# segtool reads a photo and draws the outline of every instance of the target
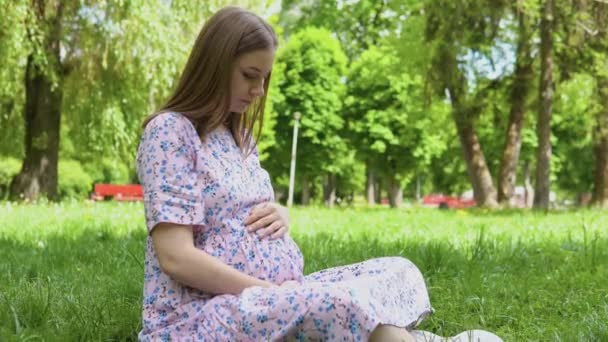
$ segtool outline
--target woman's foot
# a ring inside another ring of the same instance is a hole
[[[462,332],[455,336],[451,337],[442,337],[432,333],[425,331],[416,330],[411,332],[411,335],[415,338],[416,342],[504,342],[501,338],[494,334],[486,331],[480,330],[470,330]]]

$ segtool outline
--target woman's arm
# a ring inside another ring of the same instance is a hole
[[[160,223],[153,229],[151,234],[156,254],[160,264],[161,270],[175,280],[191,287],[196,288],[204,292],[215,294],[239,294],[246,288],[254,286],[271,287],[272,283],[249,276],[235,269],[203,251],[196,248],[194,244],[192,228],[190,226],[165,223]]]

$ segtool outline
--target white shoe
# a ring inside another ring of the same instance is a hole
[[[480,330],[470,330],[462,332],[455,336],[451,337],[442,337],[432,333],[425,331],[420,331],[417,330],[410,332],[417,342],[504,342],[501,338],[494,334],[486,331]]]
[[[414,330],[409,333],[414,337],[416,342],[440,342],[449,341],[450,337],[449,339],[432,333],[430,332],[418,330]]]

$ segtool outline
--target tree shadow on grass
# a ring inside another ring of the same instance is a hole
[[[414,262],[424,275],[436,313],[423,323],[422,328],[444,335],[453,335],[464,329],[482,328],[494,331],[508,340],[545,340],[548,335],[563,340],[608,340],[608,303],[604,292],[608,277],[608,241],[600,238],[594,242],[558,241],[531,243],[493,240],[482,236],[476,241],[459,246],[439,241],[417,241],[401,237],[383,236],[379,234],[354,237],[325,234],[296,235],[295,239],[305,255],[305,274],[330,267],[354,263],[376,257],[403,256]],[[49,340],[136,340],[141,326],[141,300],[143,281],[143,259],[146,237],[144,229],[124,235],[86,229],[80,234],[68,237],[61,234],[50,235],[43,240],[21,242],[5,237],[0,239],[0,340],[10,340],[40,337]]]
[[[0,340],[39,338],[62,341],[83,340],[137,340],[137,334],[141,328],[141,300],[143,281],[143,257],[146,235],[145,231],[119,236],[106,231],[85,230],[75,236],[56,234],[47,236],[42,240],[19,242],[6,237],[0,238],[0,313]]]

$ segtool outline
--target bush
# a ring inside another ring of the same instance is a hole
[[[87,198],[92,189],[93,184],[93,180],[78,161],[72,160],[60,160],[58,167],[58,185],[59,197],[60,199],[73,198]]]
[[[94,183],[126,184],[131,183],[130,173],[128,167],[122,162],[103,157],[100,162],[85,163],[84,168],[89,175]]]
[[[9,157],[0,157],[0,199],[6,199],[8,196],[9,189],[12,179],[20,170],[22,163],[21,161],[15,158]]]

